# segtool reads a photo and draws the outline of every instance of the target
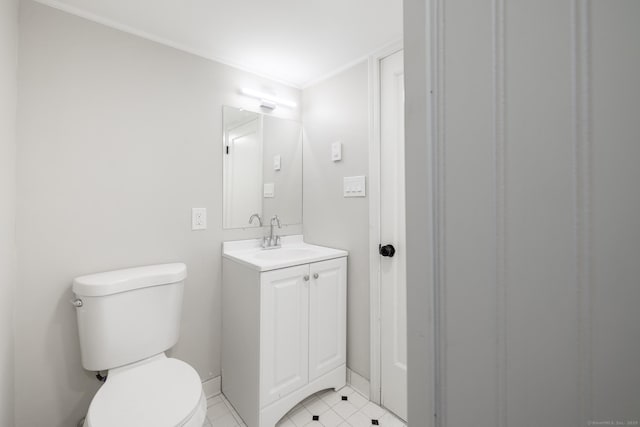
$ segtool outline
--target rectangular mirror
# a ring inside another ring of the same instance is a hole
[[[259,227],[258,222],[248,223],[252,214],[258,214],[266,227],[272,215],[278,215],[283,225],[302,224],[302,126],[298,121],[284,119],[223,105],[223,227],[227,229],[236,228]]]

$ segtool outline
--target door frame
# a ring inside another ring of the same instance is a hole
[[[380,154],[381,150],[380,93],[380,64],[381,60],[403,49],[403,41],[396,41],[371,54],[368,59],[369,90],[369,219],[370,301],[370,400],[381,405],[382,386],[381,381],[381,297],[380,274],[381,261],[377,246],[380,242],[381,214],[381,181],[381,171]]]

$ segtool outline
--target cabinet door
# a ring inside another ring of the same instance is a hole
[[[345,363],[346,359],[346,275],[347,271],[346,258],[339,258],[332,260],[314,263],[310,265],[311,282],[310,287],[309,312],[309,382],[314,379]]]
[[[309,266],[305,265],[266,272],[261,274],[260,371],[260,407],[267,405],[308,383],[308,336]]]

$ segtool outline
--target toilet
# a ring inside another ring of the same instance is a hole
[[[74,303],[77,313],[82,365],[88,371],[108,371],[106,381],[93,397],[83,427],[202,427],[206,421],[206,400],[199,375],[191,366],[180,360],[166,356],[165,352],[176,344],[179,334],[184,281],[187,275],[186,266],[180,263],[133,268],[78,277],[73,281]]]

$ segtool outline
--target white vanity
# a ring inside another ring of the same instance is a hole
[[[223,243],[223,284],[222,301],[223,323],[222,356],[222,391],[249,427],[273,427],[278,420],[304,398],[320,390],[345,386],[346,376],[346,307],[347,251],[306,244],[301,236],[282,237],[281,248],[270,250],[261,249],[261,239]]]

